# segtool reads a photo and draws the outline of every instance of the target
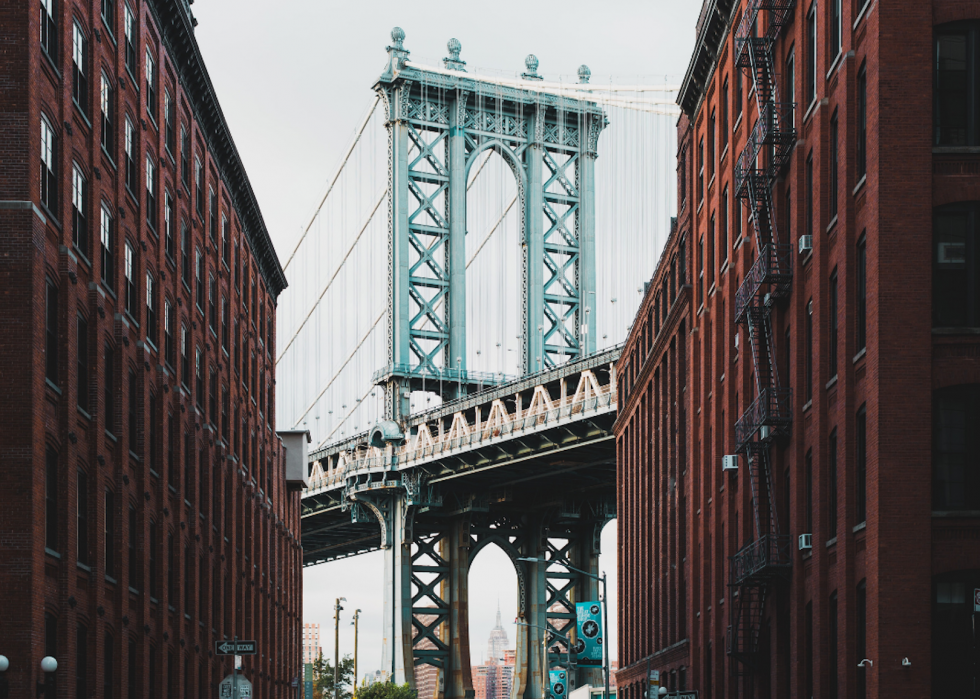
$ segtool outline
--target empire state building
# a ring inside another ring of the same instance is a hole
[[[498,607],[495,626],[492,630],[489,637],[487,655],[487,662],[494,662],[501,663],[504,659],[505,652],[508,648],[509,644],[508,634],[502,625],[501,615],[498,602]]]

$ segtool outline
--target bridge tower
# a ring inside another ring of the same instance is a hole
[[[731,663],[733,674],[750,674],[759,670],[761,629],[765,602],[774,585],[787,577],[792,562],[789,535],[782,533],[775,503],[770,451],[773,441],[788,433],[792,418],[790,389],[782,387],[777,368],[772,320],[773,306],[788,294],[792,280],[792,246],[780,240],[772,207],[772,190],[789,157],[795,138],[793,105],[779,102],[772,49],[792,9],[793,0],[749,0],[735,34],[735,63],[753,81],[759,117],[736,164],[734,175],[736,196],[746,204],[754,227],[758,257],[737,292],[735,304],[735,322],[747,329],[754,365],[757,397],[735,424],[736,450],[746,458],[752,492],[755,538],[732,557],[728,584],[731,591],[727,653],[739,662]]]
[[[460,43],[453,38],[443,69],[423,68],[410,62],[402,28],[391,31],[387,68],[373,87],[384,103],[389,153],[389,289],[387,365],[375,373],[375,381],[386,389],[386,418],[399,424],[409,412],[409,394],[414,390],[442,391],[444,400],[463,396],[479,385],[494,385],[496,375],[477,375],[466,367],[466,194],[468,178],[479,156],[490,148],[500,154],[512,170],[517,183],[523,250],[522,317],[522,372],[525,376],[595,352],[595,197],[594,164],[599,136],[607,120],[598,104],[525,87],[528,81],[540,81],[537,57],[527,56],[523,87],[469,75],[460,56]],[[588,68],[579,71],[581,81],[588,82]]]

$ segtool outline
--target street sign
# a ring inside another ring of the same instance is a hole
[[[252,686],[250,682],[246,677],[239,675],[236,677],[229,675],[219,684],[219,699],[251,699],[252,695]],[[237,695],[234,693],[237,686]]]
[[[980,612],[980,588],[975,588],[974,593],[974,612]]]
[[[241,640],[237,641],[215,641],[215,655],[255,655],[257,652],[257,642],[254,640]]]

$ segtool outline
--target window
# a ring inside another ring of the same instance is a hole
[[[58,453],[49,446],[46,450],[45,463],[45,547],[52,551],[58,551],[59,547],[58,524],[59,505],[58,490],[59,481],[58,464]]]
[[[101,14],[103,21],[111,34],[115,34],[115,0],[101,0]]]
[[[176,557],[174,536],[172,532],[167,535],[167,596],[169,606],[174,607],[177,600],[176,565]]]
[[[87,474],[80,468],[77,472],[77,494],[76,517],[77,555],[77,561],[84,565],[90,564],[89,528],[88,507],[88,487]]]
[[[228,229],[229,224],[227,218],[223,212],[221,218],[221,255],[226,267],[230,265],[230,253]]]
[[[57,137],[46,117],[42,116],[40,122],[40,142],[41,146],[40,161],[40,202],[50,213],[57,209]]]
[[[103,684],[104,690],[103,699],[113,699],[115,682],[114,671],[114,643],[111,635],[107,633],[105,637],[104,645],[103,664],[103,675],[104,679]]]
[[[58,330],[59,321],[58,300],[58,289],[50,279],[46,279],[45,310],[45,374],[47,379],[56,385],[59,377],[59,362],[58,351],[59,347]]]
[[[181,125],[181,179],[185,189],[189,187],[189,158],[190,144],[187,129]]]
[[[740,119],[743,112],[743,101],[744,103],[743,92],[744,89],[743,84],[744,79],[741,71],[739,70],[734,73],[733,108],[733,113],[736,118],[736,122]]]
[[[856,97],[857,101],[856,110],[856,175],[859,180],[866,176],[867,170],[867,76],[866,65],[862,65],[857,77],[856,86]]]
[[[164,191],[164,224],[165,252],[169,260],[173,262],[175,254],[173,211],[173,201],[172,196],[168,190]]]
[[[110,490],[106,488],[105,495],[105,518],[104,535],[105,557],[105,575],[109,577],[116,578],[118,574],[117,567],[116,542],[116,498],[114,493]]]
[[[58,657],[58,645],[57,641],[58,633],[58,623],[57,618],[51,613],[45,610],[44,617],[44,654],[53,657]],[[56,677],[57,673],[44,673],[44,679],[43,679],[45,699],[54,699],[56,695]]]
[[[723,84],[719,101],[720,117],[720,125],[721,147],[723,151],[728,146],[729,133],[728,113],[729,87],[729,82],[727,76]]]
[[[104,392],[105,414],[105,429],[112,434],[115,422],[114,397],[114,349],[110,344],[106,343],[104,347],[104,365],[105,375],[103,383]]]
[[[204,396],[203,374],[202,361],[202,352],[200,347],[195,347],[195,399],[198,406],[199,407],[203,408]]]
[[[810,402],[813,397],[813,361],[814,363],[813,348],[814,337],[813,330],[813,302],[811,298],[807,305],[805,319],[805,340],[804,389],[806,402]]]
[[[88,630],[83,624],[79,623],[76,629],[76,660],[75,664],[76,680],[76,697],[86,697],[88,686]]]
[[[976,688],[980,686],[980,667],[976,662],[977,647],[975,643],[975,618],[972,591],[980,588],[980,577],[975,570],[968,569],[943,574],[933,579],[932,630],[931,669],[933,697],[977,697]]]
[[[124,261],[125,293],[125,310],[131,317],[135,317],[136,312],[137,294],[135,279],[135,269],[134,250],[131,244],[127,241],[124,247],[125,256]]]
[[[151,473],[157,477],[160,471],[159,454],[158,427],[160,423],[159,402],[155,393],[151,390],[148,395],[148,424],[149,462]]]
[[[803,695],[806,697],[813,697],[814,691],[814,638],[813,607],[812,602],[806,604],[804,615],[804,667],[803,671],[805,688]]]
[[[156,306],[155,299],[155,291],[154,280],[152,272],[147,269],[146,276],[146,337],[155,347],[158,343],[157,338]]]
[[[710,290],[714,283],[714,270],[715,250],[714,250],[716,223],[714,214],[712,214],[709,223],[709,227],[707,237],[708,252],[707,263],[707,283]]]
[[[698,255],[699,259],[698,292],[697,296],[699,305],[704,304],[704,270],[705,262],[704,258],[705,254],[704,245],[704,237],[702,236],[699,241]]]
[[[804,495],[805,500],[804,505],[805,509],[804,514],[804,531],[808,533],[813,533],[814,529],[813,506],[813,465],[812,450],[808,450],[805,455],[804,472],[804,486],[805,490]]]
[[[100,97],[101,125],[101,144],[103,149],[111,160],[115,160],[114,144],[115,146],[113,121],[114,107],[114,90],[110,81],[106,74],[102,72],[101,77]]]
[[[229,435],[229,395],[227,386],[222,386],[221,393],[221,430],[222,438],[227,442]]]
[[[795,97],[795,48],[790,48],[787,59],[786,58],[785,77],[786,81],[784,89],[785,98],[788,105],[790,104],[789,125],[795,129],[796,124],[795,117],[796,112]]]
[[[159,555],[158,526],[155,521],[151,519],[149,523],[149,542],[148,551],[149,573],[149,593],[152,599],[158,599],[160,594],[159,575],[158,563]],[[150,672],[152,677],[154,672]]]
[[[156,680],[157,676],[158,660],[158,648],[152,644],[149,649],[149,657],[147,669],[147,673],[150,678],[148,686],[148,699],[157,699],[157,684]]]
[[[855,427],[855,448],[856,452],[855,467],[855,476],[856,496],[855,501],[856,523],[866,522],[867,514],[867,477],[866,473],[867,465],[867,428],[866,409],[863,405],[857,412]]]
[[[227,354],[229,348],[228,323],[228,306],[227,301],[223,295],[221,301],[221,337],[222,347]]]
[[[146,107],[148,115],[155,123],[157,120],[157,95],[155,62],[148,46],[145,56],[145,75]]]
[[[704,141],[704,136],[701,136],[698,147],[698,166],[699,170],[698,179],[698,192],[699,202],[703,201],[704,195],[705,160]]]
[[[680,197],[681,201],[680,208],[683,209],[687,196],[687,151],[686,146],[682,148],[680,157],[679,178]],[[237,277],[237,264],[236,267],[236,287],[238,282]],[[236,254],[237,252],[237,245],[236,247]]]
[[[209,326],[212,333],[216,333],[217,322],[216,299],[216,281],[213,274],[209,274],[208,291],[208,310]]]
[[[189,233],[186,222],[182,220],[181,237],[181,278],[185,286],[189,286],[191,279],[191,275],[190,271],[191,265],[189,245]]]
[[[204,305],[204,260],[200,248],[196,248],[195,253],[195,259],[196,303],[198,307],[203,313]]]
[[[834,539],[837,535],[838,505],[838,486],[837,482],[838,478],[837,455],[837,431],[835,428],[830,434],[828,442],[828,539]]]
[[[980,237],[977,233],[980,203],[972,202],[941,207],[934,213],[933,306],[933,326],[938,327],[980,327]]]
[[[213,367],[209,369],[209,389],[208,412],[208,419],[211,424],[216,424],[217,420],[217,375]]]
[[[110,290],[114,290],[115,271],[114,268],[114,234],[113,219],[106,206],[103,202],[101,210],[101,254],[102,252],[101,278],[104,285]]]
[[[217,234],[218,212],[217,196],[216,195],[213,188],[209,187],[209,232],[212,245],[217,246]]]
[[[173,368],[174,364],[174,310],[168,298],[164,303],[164,356],[166,364]]]
[[[164,88],[164,101],[163,106],[164,110],[165,130],[165,146],[172,159],[176,149],[176,145],[175,122],[176,118],[174,101],[171,97],[170,92],[168,88]]]
[[[792,225],[793,221],[792,216],[792,201],[791,190],[787,188],[785,196],[785,234],[787,242],[792,246],[793,237],[792,230],[793,229]]]
[[[73,90],[72,94],[74,102],[81,112],[87,116],[89,112],[87,69],[88,44],[84,33],[80,25],[76,21],[73,25],[72,40],[72,75],[73,81],[72,86]]]
[[[937,27],[935,31],[934,120],[934,144],[938,146],[980,146],[980,106],[976,103],[980,93],[978,86],[980,79],[980,56],[977,49],[980,44],[980,22],[960,22]]]
[[[837,269],[835,268],[830,277],[828,292],[829,313],[828,342],[828,373],[831,378],[836,377],[838,372],[837,360],[838,356],[838,278]]]
[[[138,176],[136,164],[135,130],[131,119],[127,116],[125,119],[125,130],[124,134],[125,138],[124,146],[125,150],[125,183],[130,192],[135,197],[138,190]]]
[[[128,583],[129,587],[137,590],[141,589],[140,578],[140,562],[137,552],[139,545],[139,527],[137,510],[131,504],[128,513]]]
[[[72,177],[72,219],[73,243],[77,250],[87,257],[89,253],[89,242],[88,227],[86,217],[87,181],[77,164],[73,164]]]
[[[140,432],[139,427],[140,387],[138,383],[136,373],[130,368],[128,375],[128,387],[129,391],[128,402],[128,432],[129,442],[128,446],[130,451],[135,454],[142,454],[138,447],[138,439]]]
[[[816,3],[813,3],[806,17],[806,91],[805,95],[807,105],[810,105],[816,98],[816,72],[817,34],[816,11]]]
[[[713,108],[709,116],[708,128],[708,175],[709,181],[714,177],[715,169],[715,162],[717,155],[716,143],[717,141],[716,112]]]
[[[829,5],[830,16],[829,17],[829,46],[828,59],[833,62],[840,53],[842,48],[842,0],[830,0]]]
[[[146,219],[149,226],[152,231],[156,231],[157,199],[156,191],[155,168],[152,156],[148,154],[146,160]]]
[[[86,412],[90,412],[89,384],[88,337],[87,322],[83,316],[78,315],[76,329],[77,361],[77,406]]]
[[[856,277],[856,286],[855,333],[856,346],[859,351],[866,347],[867,275],[867,264],[866,235],[862,234],[857,244]]]
[[[137,644],[135,640],[131,638],[128,644],[128,699],[138,699],[142,690],[138,685],[138,677],[139,657]]]
[[[805,223],[806,231],[806,235],[813,235],[814,221],[814,172],[813,155],[812,151],[807,156],[805,173],[806,185],[806,219]]]
[[[57,40],[58,34],[55,19],[55,0],[41,0],[40,5],[40,44],[42,49],[47,55],[53,63],[57,63]]]
[[[829,164],[830,170],[829,193],[829,218],[832,222],[838,215],[838,176],[839,162],[838,151],[839,147],[838,138],[838,114],[836,109],[830,121],[830,160]]]
[[[862,580],[857,586],[856,603],[856,655],[858,659],[854,662],[859,663],[866,658],[867,644],[867,604],[866,581]],[[862,666],[857,669],[857,699],[865,699],[867,695],[866,689],[868,666]]]
[[[204,186],[203,167],[200,159],[195,158],[195,175],[196,197],[196,209],[200,218],[203,219],[204,205]]]
[[[136,21],[134,15],[127,2],[124,6],[124,27],[125,49],[125,61],[126,67],[133,79],[134,85],[139,85],[135,78],[137,74],[136,29]]]
[[[186,326],[182,324],[181,327],[180,342],[181,364],[181,382],[187,389],[190,370],[188,350],[187,344],[188,342]]]
[[[167,453],[168,479],[168,485],[175,488],[177,484],[176,459],[176,452],[177,448],[175,423],[173,414],[168,412],[167,421],[167,433],[166,437]]]
[[[933,422],[934,426],[933,461],[933,509],[939,511],[980,510],[980,439],[976,427],[980,422],[980,384],[964,384],[937,390],[933,396]]]
[[[727,184],[722,193],[721,200],[720,215],[721,219],[719,229],[719,265],[724,264],[728,259],[728,249],[729,245],[728,236],[728,188]]]

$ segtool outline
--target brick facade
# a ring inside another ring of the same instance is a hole
[[[4,487],[0,493],[0,651],[11,663],[3,678],[12,696],[34,696],[43,655],[54,653],[59,667],[49,679],[48,697],[211,697],[232,661],[213,654],[215,641],[237,637],[257,639],[259,655],[246,657],[243,668],[259,697],[286,696],[300,665],[302,583],[298,493],[285,479],[285,451],[275,431],[275,308],[286,281],[197,48],[189,6],[182,0],[0,2],[0,271],[0,369]],[[112,92],[103,116],[103,82]]]
[[[760,618],[757,661],[749,666],[729,655],[730,607],[737,602],[729,561],[757,538],[748,463],[741,455],[737,474],[722,471],[722,456],[735,453],[735,424],[756,396],[751,345],[745,326],[734,325],[736,294],[760,253],[746,207],[733,196],[736,162],[758,117],[752,83],[733,66],[733,37],[747,2],[707,0],[699,22],[697,48],[679,97],[684,111],[678,122],[678,219],[630,334],[619,365],[621,409],[616,428],[619,469],[620,688],[628,699],[641,698],[648,669],[661,671],[661,683],[672,689],[698,689],[700,697],[896,697],[959,696],[978,649],[967,641],[948,641],[969,612],[960,592],[980,586],[980,511],[939,505],[936,402],[943,388],[980,385],[980,340],[976,327],[934,327],[934,224],[939,206],[980,201],[980,161],[975,147],[933,145],[935,31],[949,22],[980,19],[980,4],[947,0],[895,4],[842,0],[840,51],[831,50],[834,3],[796,3],[775,42],[773,56],[780,101],[794,101],[795,144],[771,192],[779,242],[792,246],[792,284],[771,313],[776,364],[783,385],[791,388],[791,427],[771,445],[772,508],[791,544],[791,566],[768,589]],[[866,84],[866,176],[860,171],[861,89]],[[815,45],[814,100],[808,98],[807,49]],[[966,489],[980,474],[980,464],[965,464]],[[800,235],[813,235],[812,251],[799,253]],[[688,274],[671,274],[684,249]],[[799,549],[800,534],[812,534],[812,550]],[[817,41],[808,39],[812,10]],[[861,434],[866,444],[862,487]],[[735,80],[744,79],[740,106]],[[807,190],[812,162],[812,207]],[[861,324],[862,287],[867,315]]]

